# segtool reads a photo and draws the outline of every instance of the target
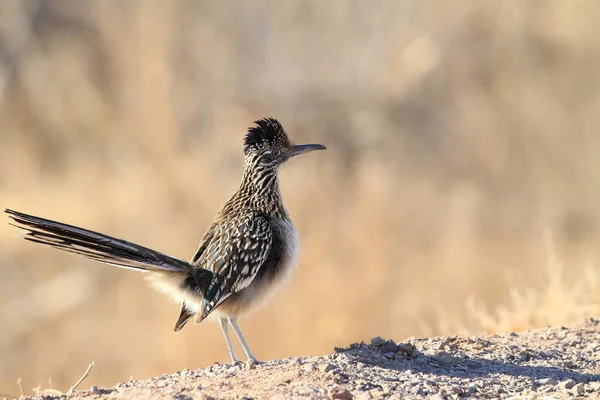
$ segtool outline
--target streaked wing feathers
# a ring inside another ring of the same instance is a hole
[[[266,217],[255,213],[251,213],[244,216],[223,220],[215,229],[214,239],[207,244],[203,253],[196,264],[213,272],[213,279],[204,294],[204,303],[201,312],[203,319],[214,309],[231,295],[249,286],[267,257],[272,243],[272,229]]]

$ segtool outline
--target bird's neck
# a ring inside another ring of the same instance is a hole
[[[289,220],[289,216],[283,205],[282,198],[279,186],[277,169],[260,168],[260,166],[250,165],[245,168],[240,186],[229,202],[231,207],[241,207],[258,211],[266,214],[270,216]],[[225,213],[228,206],[226,205]]]

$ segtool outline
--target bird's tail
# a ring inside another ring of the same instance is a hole
[[[178,273],[185,275],[191,274],[192,268],[191,264],[179,259],[171,257],[151,249],[99,233],[74,226],[6,209],[5,212],[14,220],[15,224],[10,224],[26,231],[24,238],[30,241],[50,246],[65,251],[77,254],[93,260],[119,267],[143,271]]]

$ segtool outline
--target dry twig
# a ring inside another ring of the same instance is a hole
[[[20,397],[24,397],[24,390],[22,380],[23,379],[19,378],[17,379],[17,383],[19,387]]]
[[[89,374],[94,365],[94,362],[91,362],[88,366],[86,370],[79,380],[72,386],[70,388],[67,392],[67,395],[70,395],[83,381]]]

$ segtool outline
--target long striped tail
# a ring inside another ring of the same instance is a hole
[[[14,220],[15,224],[10,224],[26,231],[24,238],[29,241],[46,245],[65,251],[77,254],[93,260],[119,267],[143,271],[179,273],[186,275],[191,273],[193,267],[189,263],[145,247],[99,233],[74,226],[6,209],[5,212]]]

